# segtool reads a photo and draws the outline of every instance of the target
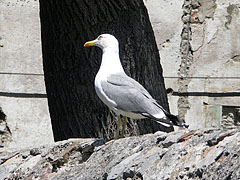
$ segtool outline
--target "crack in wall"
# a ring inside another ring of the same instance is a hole
[[[183,7],[183,14],[182,19],[183,23],[183,27],[181,35],[181,40],[180,48],[181,56],[181,62],[180,67],[178,71],[178,74],[181,78],[178,79],[179,92],[187,92],[188,90],[188,85],[190,81],[190,79],[188,78],[184,78],[189,75],[189,68],[191,65],[193,61],[193,56],[190,42],[191,36],[192,34],[190,25],[191,21],[192,4],[192,0],[185,0],[182,9]],[[190,104],[188,100],[188,96],[183,96],[178,98],[178,113],[180,120],[185,119],[185,116],[189,108],[190,108]]]
[[[206,36],[205,38],[206,31],[205,33],[206,29],[205,31],[205,26],[203,26],[202,34],[202,38],[201,43],[198,47],[194,49],[193,47],[192,49],[193,53],[199,51],[201,48],[202,50],[203,45],[204,46]]]
[[[204,47],[206,36],[206,32],[205,25],[203,26],[203,30],[202,37],[203,35],[202,39],[201,44],[196,50],[193,50],[193,53],[198,52],[199,52],[197,56],[195,61],[198,61],[199,60],[201,55],[202,55]],[[211,38],[210,42],[212,40]]]
[[[194,51],[191,45],[192,37],[191,23],[192,24],[201,24],[205,23],[205,19],[208,18],[213,18],[215,11],[217,7],[216,2],[216,0],[184,0],[184,3],[182,7],[183,11],[182,21],[183,23],[183,27],[181,35],[180,54],[181,52],[181,62],[180,67],[178,71],[178,74],[180,78],[178,80],[178,92],[188,92],[188,86],[191,80],[192,79],[188,78],[190,75],[190,69],[192,65],[194,60],[193,57],[193,53],[200,50],[203,46],[205,42],[204,43],[205,35],[205,29],[203,29],[203,40],[201,45]],[[178,100],[178,114],[180,119],[185,119],[186,114],[190,107],[188,96],[181,96]]]

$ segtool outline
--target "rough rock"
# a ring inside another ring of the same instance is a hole
[[[169,133],[158,132],[141,136],[123,138],[105,143],[102,139],[72,139],[55,143],[55,144],[12,152],[0,152],[0,179],[5,179],[9,180],[18,179],[91,179],[95,179],[138,180],[145,179],[149,180],[164,179],[240,179],[240,129],[215,129],[185,130]]]

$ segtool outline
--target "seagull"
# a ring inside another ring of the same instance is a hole
[[[119,139],[119,135],[120,127],[122,122],[121,115],[124,117],[122,132],[123,136],[125,135],[125,131],[127,124],[127,117],[134,119],[144,119],[149,118],[154,120],[164,126],[167,127],[174,125],[182,127],[187,127],[187,125],[179,121],[178,117],[164,110],[143,86],[135,80],[130,77],[125,73],[120,61],[119,52],[119,44],[117,39],[113,35],[107,34],[103,34],[98,36],[95,40],[89,41],[84,44],[84,47],[94,46],[98,47],[102,49],[102,59],[101,63],[100,68],[95,78],[95,89],[98,96],[104,104],[108,106],[118,117],[117,128],[116,132],[115,139]]]

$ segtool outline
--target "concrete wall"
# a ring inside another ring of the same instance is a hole
[[[1,0],[0,5],[0,89],[0,105],[2,117],[0,115],[0,130],[4,132],[0,137],[0,145],[9,148],[21,148],[31,146],[36,146],[53,142],[53,138],[52,131],[48,109],[45,88],[42,64],[40,31],[39,8],[39,2],[32,0],[28,1],[8,0]],[[5,118],[3,114],[7,115]]]
[[[179,114],[180,117],[185,119],[191,128],[230,126],[239,125],[240,90],[239,86],[240,82],[240,14],[240,4],[239,0],[187,0],[183,1],[173,0],[145,0],[156,37],[161,57],[161,61],[164,71],[166,88],[173,88],[174,94],[169,96],[170,108],[172,113]],[[181,96],[183,93],[189,96]]]
[[[165,84],[166,88],[171,88],[175,90],[179,89],[178,88],[178,84],[176,82],[178,75],[178,70],[181,63],[180,47],[181,37],[182,28],[183,24],[181,20],[182,13],[182,6],[183,2],[178,0],[164,0],[166,1],[160,0],[144,0],[146,7],[147,7],[150,18],[155,35],[156,40],[159,50],[161,60],[161,64],[163,68],[163,75],[165,79]],[[169,96],[168,98],[170,107],[170,111],[174,114],[178,114],[178,109],[177,105],[178,97],[176,96]]]

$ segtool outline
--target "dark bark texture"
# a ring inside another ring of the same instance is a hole
[[[95,39],[99,35],[103,33],[108,33],[112,34],[119,40],[120,46],[120,56],[126,73],[141,83],[159,102],[166,110],[169,110],[159,56],[153,32],[146,9],[142,0],[63,0],[59,1],[53,0],[40,0],[40,7],[41,29],[42,40],[43,62],[47,95],[54,136],[55,140],[60,140],[67,139],[71,137],[96,137],[108,139],[112,139],[116,127],[116,123],[114,117],[96,95],[94,88],[94,78],[100,66],[101,60],[101,50],[97,48],[84,48],[83,45],[86,41]],[[139,120],[137,121],[131,121],[128,125],[128,135],[134,135],[154,132],[158,130],[170,131],[174,128],[165,129],[160,125],[150,120]]]

